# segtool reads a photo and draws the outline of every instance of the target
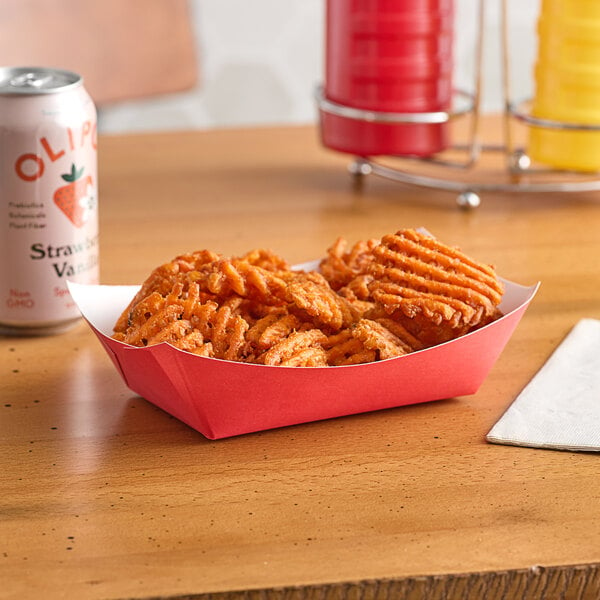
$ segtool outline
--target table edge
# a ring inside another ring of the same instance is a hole
[[[571,600],[597,600],[600,596],[600,562],[596,563],[553,566],[534,565],[528,568],[493,571],[441,574],[392,578],[370,579],[352,581],[227,591],[153,596],[149,597],[136,597],[135,600],[322,600],[373,599],[415,600],[419,599],[436,600],[469,600],[474,599],[497,600],[529,600],[545,598],[567,598]],[[120,600],[134,600],[134,598],[123,598]]]

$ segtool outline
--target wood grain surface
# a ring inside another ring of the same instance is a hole
[[[596,454],[519,448],[485,443],[486,434],[579,318],[600,318],[600,197],[598,193],[558,194],[484,193],[482,207],[467,213],[456,208],[453,194],[407,186],[370,176],[360,191],[354,190],[346,170],[348,158],[321,148],[314,128],[295,127],[103,137],[100,144],[101,282],[138,284],[153,267],[180,253],[205,247],[228,255],[267,246],[295,263],[318,257],[340,235],[352,241],[421,225],[442,239],[496,266],[503,277],[527,285],[542,281],[540,291],[481,389],[471,396],[307,424],[212,442],[129,391],[85,323],[62,335],[38,338],[0,338],[0,599],[242,598],[247,599],[397,599],[534,598],[597,599],[600,595],[600,457]],[[482,166],[485,181],[503,175],[492,159]]]

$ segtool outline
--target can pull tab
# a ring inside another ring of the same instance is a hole
[[[9,81],[9,84],[14,87],[25,88],[41,88],[51,79],[51,75],[42,76],[36,73],[32,72],[27,72],[14,77]]]

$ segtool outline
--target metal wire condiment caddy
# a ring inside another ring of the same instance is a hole
[[[509,21],[507,0],[501,0],[501,68],[503,95],[502,138],[499,143],[484,143],[480,136],[481,122],[482,76],[485,12],[485,0],[479,0],[477,10],[477,33],[474,50],[475,64],[473,91],[453,90],[453,107],[447,111],[401,113],[367,110],[333,102],[325,96],[323,86],[318,86],[315,92],[315,101],[321,113],[372,123],[399,124],[423,124],[432,125],[452,122],[459,118],[469,118],[468,139],[462,143],[453,142],[448,150],[430,157],[388,157],[400,162],[402,166],[383,164],[381,157],[355,156],[347,167],[356,187],[361,187],[366,176],[371,174],[406,184],[456,193],[456,203],[460,208],[469,209],[478,207],[485,192],[549,193],[556,192],[587,192],[600,190],[600,172],[586,173],[560,170],[548,167],[533,165],[526,148],[515,141],[514,126],[519,123],[525,126],[552,130],[600,132],[600,125],[552,120],[533,116],[530,111],[531,99],[513,100],[511,92],[510,67]],[[494,181],[478,181],[477,170],[482,153],[498,155]],[[420,166],[431,172],[431,167],[442,168],[444,175],[440,176],[425,172]],[[466,175],[461,177],[450,176],[459,172]]]

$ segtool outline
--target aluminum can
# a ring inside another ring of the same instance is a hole
[[[67,281],[98,284],[97,126],[96,109],[78,74],[60,69],[37,67],[0,67],[0,333],[4,335],[40,335],[58,333],[76,324],[81,316],[68,291]]]

